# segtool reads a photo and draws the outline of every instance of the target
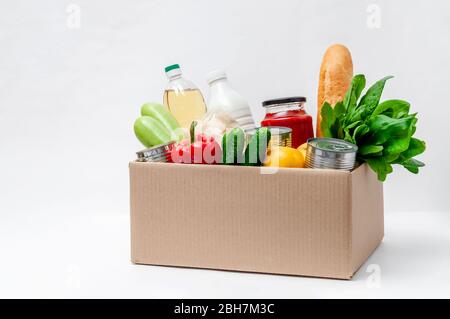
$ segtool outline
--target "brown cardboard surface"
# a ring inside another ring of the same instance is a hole
[[[365,164],[358,169],[352,172],[352,256],[352,273],[356,272],[359,268],[376,248],[384,237],[384,219],[383,184],[377,180],[376,174]]]
[[[131,162],[130,166],[132,259],[134,263],[193,267],[349,279],[382,238],[382,188],[364,164],[352,173],[332,170],[281,169],[275,174],[261,174],[260,168],[217,165],[197,165]],[[363,205],[367,202],[372,206],[368,211]],[[355,194],[362,198],[356,200]]]

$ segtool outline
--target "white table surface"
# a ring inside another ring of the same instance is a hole
[[[354,298],[387,298],[450,297],[450,213],[417,213],[387,213],[385,223],[385,238],[382,244],[362,267],[351,281],[205,270],[152,266],[132,265],[129,260],[129,218],[127,213],[95,213],[79,216],[65,212],[49,212],[45,214],[35,214],[3,216],[0,225],[0,298]],[[379,272],[371,273],[374,269]]]

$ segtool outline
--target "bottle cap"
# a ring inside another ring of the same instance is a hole
[[[166,75],[170,78],[174,76],[181,75],[182,73],[179,64],[172,64],[174,65],[170,65],[166,67],[165,66],[165,71]]]
[[[165,67],[165,72],[168,72],[175,69],[180,69],[180,68],[179,64],[173,64]]]
[[[206,76],[206,80],[208,84],[210,84],[215,81],[219,79],[226,79],[227,77],[226,73],[222,70],[216,70],[211,72]]]

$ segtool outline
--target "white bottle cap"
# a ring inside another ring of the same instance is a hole
[[[208,84],[210,84],[215,81],[221,79],[226,79],[227,77],[226,73],[222,70],[216,70],[211,72],[206,76],[206,80]]]

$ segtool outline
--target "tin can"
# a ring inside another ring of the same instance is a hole
[[[343,170],[351,171],[355,167],[356,159],[356,155],[358,148],[356,145],[340,139],[330,138],[313,138],[308,140],[305,163],[307,168],[321,168]]]
[[[271,134],[271,138],[269,142],[268,148],[269,148],[273,145],[278,146],[292,147],[292,129],[287,127],[275,126],[267,126]],[[247,143],[249,142],[251,138],[254,134],[256,130],[257,129],[251,129],[246,131],[245,131],[247,135]]]
[[[137,161],[142,162],[171,162],[171,152],[174,147],[176,143],[173,141],[166,144],[159,145],[137,152]]]

